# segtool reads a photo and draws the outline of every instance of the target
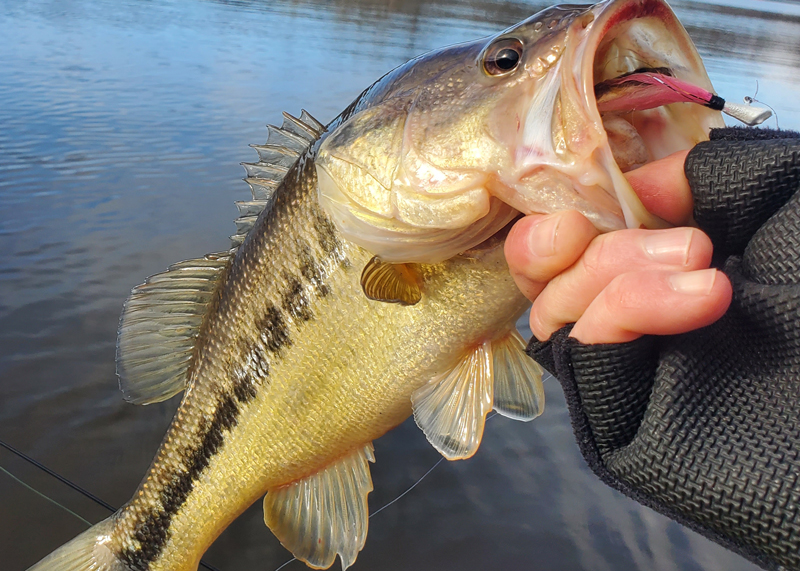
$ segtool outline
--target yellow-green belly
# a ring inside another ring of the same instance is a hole
[[[506,333],[528,304],[513,284],[502,255],[502,244],[439,264],[420,268],[424,291],[421,302],[410,306],[368,300],[360,288],[360,274],[372,255],[340,239],[314,201],[314,176],[307,170],[297,178],[303,185],[279,198],[272,212],[241,249],[198,344],[189,389],[146,479],[130,503],[118,513],[110,547],[124,561],[146,564],[148,569],[194,569],[203,552],[231,521],[269,489],[310,475],[401,423],[411,412],[410,394],[435,375],[454,365],[472,346]],[[166,531],[151,533],[154,526],[166,524]],[[148,551],[148,541],[158,545]]]

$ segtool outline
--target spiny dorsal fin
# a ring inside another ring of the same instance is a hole
[[[199,331],[211,300],[237,247],[241,244],[261,213],[272,204],[275,191],[294,162],[324,132],[324,127],[303,109],[300,120],[285,113],[282,127],[269,126],[270,134],[266,145],[256,146],[260,162],[244,165],[254,200],[236,202],[240,214],[236,221],[237,233],[231,238],[234,250],[174,264],[165,272],[152,276],[143,284],[134,288],[123,309],[117,339],[117,372],[125,400],[138,404],[149,404],[167,399],[183,390],[187,381],[187,372]]]
[[[299,121],[303,123],[307,127],[311,130],[316,133],[316,139],[327,129],[324,125],[317,120],[309,113],[305,109],[301,109],[301,115]]]
[[[254,200],[237,204],[240,210],[240,217],[236,220],[237,232],[231,237],[232,247],[236,248],[242,243],[261,212],[272,205],[276,190],[288,171],[306,149],[315,142],[326,128],[303,109],[300,118],[296,118],[284,112],[282,127],[268,125],[269,136],[265,145],[251,145],[259,154],[259,161],[255,163],[241,163],[246,171],[246,181],[250,187]],[[241,204],[247,204],[246,211],[243,213]],[[257,203],[261,210],[255,209]]]
[[[276,145],[264,144],[266,145],[249,145],[256,150],[259,156],[259,162],[289,168],[297,161],[298,153],[288,148]]]
[[[284,120],[281,129],[292,133],[302,138],[311,143],[317,139],[322,131],[318,128],[319,123],[303,110],[300,119],[298,119],[285,112],[283,114]],[[302,118],[304,113],[306,118],[310,118],[314,123],[308,125]]]
[[[362,272],[361,281],[362,290],[369,299],[406,305],[413,305],[419,302],[421,298],[421,292],[418,273],[412,264],[395,264],[381,262],[378,257],[373,257],[367,264]]]
[[[287,549],[298,559],[317,569],[329,568],[339,554],[343,571],[352,565],[365,543],[368,525],[368,513],[367,496],[373,488],[368,463],[375,461],[373,447],[371,443],[340,459],[313,475],[268,492],[264,499],[264,513],[265,523]]]
[[[492,407],[493,392],[492,379],[492,354],[490,342],[485,342],[466,354],[453,369],[437,376],[412,394],[411,398],[415,421],[425,434],[430,443],[448,460],[466,459],[474,455],[480,444],[484,428],[485,418]]]
[[[136,404],[148,404],[165,400],[183,390],[197,335],[208,306],[232,256],[230,251],[174,264],[167,271],[151,276],[142,284],[133,289],[123,309],[118,333],[116,362],[120,386],[126,400]]]
[[[501,415],[517,420],[530,421],[539,416],[544,411],[544,391],[542,383],[543,369],[525,353],[525,342],[515,328],[508,335],[492,342],[494,390],[494,409]]]

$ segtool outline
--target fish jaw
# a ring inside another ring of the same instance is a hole
[[[562,19],[560,36],[545,53],[526,65],[532,75],[545,66],[552,69],[523,88],[528,92],[500,104],[493,117],[494,135],[513,149],[512,168],[501,174],[493,188],[494,194],[524,213],[545,212],[561,209],[578,209],[602,231],[631,227],[663,227],[665,223],[645,210],[622,172],[681,150],[685,150],[706,139],[711,128],[724,126],[720,112],[698,105],[681,102],[643,110],[633,110],[600,114],[594,90],[598,83],[643,68],[666,68],[674,77],[710,91],[714,91],[702,62],[690,38],[668,5],[661,0],[610,0],[591,7],[581,14],[567,14]],[[507,36],[519,33],[513,27],[502,35]]]
[[[439,263],[482,242],[518,215],[572,209],[581,212],[603,232],[628,227],[663,227],[666,223],[646,211],[622,173],[707,140],[710,129],[724,125],[719,112],[689,102],[670,103],[651,109],[620,109],[600,114],[594,92],[596,84],[642,68],[663,68],[680,81],[711,91],[711,84],[692,41],[664,0],[610,0],[591,6],[558,6],[549,8],[492,37],[427,53],[388,74],[364,93],[333,126],[332,133],[321,146],[317,166],[320,203],[344,237],[389,262]],[[518,65],[508,71],[487,68],[490,59],[504,46],[519,50]]]
[[[487,100],[495,100],[500,93],[480,70],[478,59],[484,46],[484,39],[431,52],[402,65],[370,87],[343,116],[333,122],[330,134],[321,145],[316,163],[320,204],[342,234],[348,239],[388,262],[440,263],[490,238],[518,215],[514,209],[489,193],[487,185],[491,170],[486,166],[504,161],[495,141],[486,135]]]

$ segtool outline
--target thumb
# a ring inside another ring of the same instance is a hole
[[[647,210],[660,218],[677,226],[692,225],[693,198],[689,184],[684,173],[684,164],[689,150],[677,152],[662,159],[647,164],[637,169],[624,173],[627,179]]]

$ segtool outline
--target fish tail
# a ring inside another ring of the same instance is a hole
[[[56,550],[28,569],[28,571],[130,571],[128,567],[121,561],[117,557],[107,545],[109,534],[114,526],[113,515],[90,528]]]

